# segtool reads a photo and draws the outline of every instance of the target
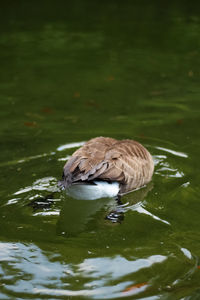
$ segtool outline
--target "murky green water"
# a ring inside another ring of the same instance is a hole
[[[84,1],[78,0],[72,3],[65,1],[44,1],[38,5],[35,1],[6,2],[1,5],[0,32],[0,123],[1,145],[0,168],[1,172],[0,209],[0,299],[116,299],[126,297],[133,299],[200,299],[200,243],[199,154],[200,142],[199,135],[200,113],[200,6],[193,2],[177,1],[164,3],[156,1]],[[147,147],[154,157],[156,166],[152,184],[123,198],[123,222],[115,224],[105,219],[106,215],[117,208],[113,199],[101,199],[93,201],[74,200],[58,190],[57,181],[61,175],[64,162],[81,142],[98,135],[136,139]]]

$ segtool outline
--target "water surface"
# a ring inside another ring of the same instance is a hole
[[[166,4],[156,1],[77,1],[73,3],[62,1],[45,1],[37,5],[35,1],[6,2],[2,5],[0,23],[0,80],[0,121],[1,147],[0,166],[1,170],[0,211],[0,299],[118,299],[126,297],[132,299],[200,299],[200,256],[199,149],[200,81],[199,39],[200,27],[199,4],[190,4],[185,1],[170,1]],[[125,138],[135,139],[145,145],[152,154],[155,162],[155,172],[152,183],[140,190],[124,196],[121,222],[114,223],[104,218],[111,212],[116,210],[117,205],[114,199],[101,199],[93,201],[74,200],[58,189],[57,181],[61,176],[64,163],[78,146],[90,138],[102,135],[120,139]]]

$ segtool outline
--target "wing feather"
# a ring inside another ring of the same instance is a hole
[[[97,137],[89,141],[82,147],[76,151],[74,153],[64,167],[64,185],[65,187],[78,181],[106,180],[111,181],[116,181],[120,182],[121,186],[120,192],[124,193],[132,189],[140,187],[150,181],[152,176],[154,167],[152,158],[149,152],[142,145],[135,141],[127,140],[118,141],[111,138]]]

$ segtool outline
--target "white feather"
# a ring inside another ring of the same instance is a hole
[[[110,198],[114,197],[118,194],[119,190],[119,184],[120,183],[116,182],[109,183],[105,181],[94,181],[95,185],[83,184],[77,185],[79,184],[72,185],[68,188],[67,189],[67,194],[76,199],[87,200],[93,200],[101,198],[105,198],[109,197]]]

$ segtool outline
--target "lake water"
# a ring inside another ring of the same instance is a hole
[[[0,211],[0,299],[148,299],[200,299],[200,231],[199,160],[200,138],[199,134],[200,112],[200,3],[184,1],[113,1],[86,0],[66,1],[43,1],[39,3],[24,0],[16,2],[7,1],[1,4],[0,33],[0,123],[1,145],[0,168],[1,172]],[[74,200],[58,189],[57,180],[61,178],[63,165],[69,156],[85,141],[96,136],[107,136],[119,139],[129,138],[138,140],[152,153],[155,163],[155,171],[152,182],[146,187],[122,197],[123,207],[118,207],[114,199],[84,200]],[[105,217],[117,209],[121,209],[121,221],[113,223]]]

